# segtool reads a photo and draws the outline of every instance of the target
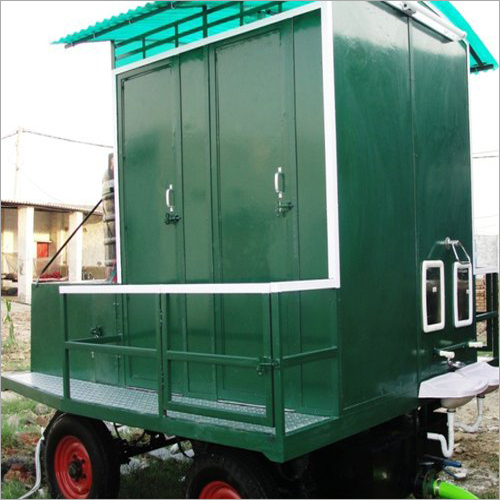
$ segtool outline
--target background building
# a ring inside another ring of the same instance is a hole
[[[53,136],[19,128],[16,132],[2,138],[1,167],[1,241],[2,263],[2,293],[14,293],[16,288],[20,300],[30,303],[32,278],[38,278],[44,267],[101,198],[102,179],[112,147]],[[104,278],[104,231],[102,223],[102,209],[99,207],[44,274],[41,279],[66,279],[70,281]]]

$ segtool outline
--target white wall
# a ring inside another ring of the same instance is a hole
[[[83,230],[83,267],[92,266],[104,266],[104,228],[102,218],[97,216],[92,216],[85,224]]]
[[[475,233],[481,235],[499,235],[499,157],[477,157],[473,158],[474,217],[475,227]]]
[[[17,253],[17,209],[15,208],[10,209],[2,207],[1,214],[1,253]]]

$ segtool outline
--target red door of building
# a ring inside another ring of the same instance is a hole
[[[37,242],[37,258],[48,258],[49,256],[49,243],[45,242]]]

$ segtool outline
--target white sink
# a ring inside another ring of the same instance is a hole
[[[481,378],[487,380],[488,385],[481,395],[484,395],[494,391],[499,387],[499,368],[491,366],[487,362],[481,361],[483,362],[477,362],[469,365],[454,372],[468,378],[468,377]]]
[[[489,379],[483,376],[477,376],[471,373],[466,376],[458,373],[458,372],[451,372],[438,376],[432,378],[421,383],[419,391],[419,398],[423,398],[440,399],[441,406],[450,410],[454,409],[467,403],[474,397],[484,392],[489,387]]]

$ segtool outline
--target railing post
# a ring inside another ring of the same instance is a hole
[[[63,399],[71,399],[70,384],[70,368],[69,349],[66,344],[68,340],[67,309],[67,294],[61,294],[60,297],[61,321],[61,325],[63,336],[63,358],[62,362],[63,394]]]
[[[206,6],[203,6],[202,9],[202,20],[203,26],[202,24],[203,34],[203,38],[207,38],[208,36],[208,14],[207,12],[208,10]]]
[[[244,4],[242,0],[239,4],[240,10],[240,16],[239,18],[240,26],[243,26],[244,24]]]
[[[163,347],[162,348],[163,343],[162,338],[166,320],[166,311],[163,306],[163,301],[164,295],[159,294],[157,298],[157,305],[156,338],[157,363],[158,369],[158,411],[160,416],[163,416],[164,404],[164,380]]]
[[[164,355],[170,350],[169,337],[167,330],[168,299],[168,295],[162,295],[162,302],[161,304],[163,312],[162,342],[162,359],[164,359],[163,367],[164,371],[164,379],[162,401],[162,415],[166,415],[166,409],[172,398],[172,392],[171,361],[168,356]]]
[[[272,345],[272,328],[271,326],[272,320],[271,316],[272,312],[271,295],[262,295],[263,336],[263,356],[269,359],[272,359],[273,346]],[[264,381],[265,391],[266,419],[270,426],[275,427],[274,393],[272,369],[268,371],[264,371],[265,379]]]
[[[499,283],[498,279],[499,275],[498,273],[489,274],[490,280],[489,287],[487,284],[487,295],[490,288],[491,298],[491,304],[488,304],[488,310],[497,312],[496,316],[487,322],[487,330],[492,342],[492,347],[493,355],[496,359],[499,355],[499,318],[498,314],[499,310]]]
[[[278,293],[273,293],[269,296],[271,297],[272,339],[273,360],[277,361],[278,365],[272,371],[273,375],[274,401],[274,416],[276,432],[276,437],[278,441],[283,441],[285,434],[285,414],[284,391],[284,386],[282,364],[283,359],[282,352],[282,343],[280,323],[280,298]]]

